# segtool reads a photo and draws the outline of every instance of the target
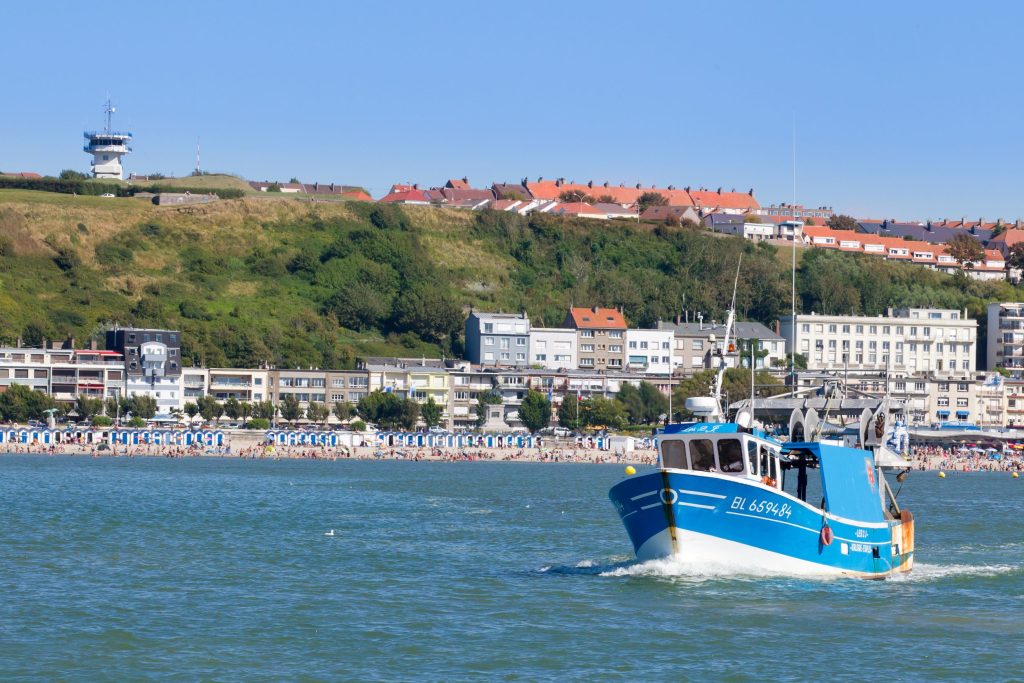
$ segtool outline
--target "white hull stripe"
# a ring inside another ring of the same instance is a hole
[[[725,499],[727,496],[723,495],[691,490],[681,489],[677,489],[681,493],[691,495],[700,496],[718,499]]]
[[[639,508],[640,511],[645,510],[661,506],[662,504],[661,502],[657,502],[655,503],[646,505]]]
[[[633,501],[637,501],[637,500],[658,494],[658,491],[652,491],[650,492],[644,493],[633,497],[629,500]]]
[[[716,507],[711,505],[707,505],[692,503],[685,502],[680,500],[677,505],[683,506],[712,510],[716,509]]]

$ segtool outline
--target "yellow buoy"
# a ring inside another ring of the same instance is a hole
[[[1013,472],[1012,474],[1012,478],[1019,478],[1019,476],[1017,472]]]
[[[625,474],[629,476],[633,476],[636,472],[635,468],[631,465],[629,465],[625,467]]]
[[[945,478],[946,476],[945,472],[944,471],[940,471],[938,474],[939,478]]]

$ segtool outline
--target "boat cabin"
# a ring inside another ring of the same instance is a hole
[[[691,425],[669,425],[659,437],[659,454],[662,468],[711,472],[757,480],[773,488],[782,489],[780,454],[781,444],[757,431],[746,431],[733,423],[700,423]]]

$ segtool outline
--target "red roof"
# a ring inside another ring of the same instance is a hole
[[[598,210],[589,204],[582,202],[563,202],[557,204],[550,212],[554,214],[587,215],[605,215],[605,213]]]
[[[470,189],[468,182],[464,179],[450,179],[446,182],[445,187],[451,189]]]
[[[367,193],[363,191],[348,191],[346,192],[342,192],[340,196],[350,199],[360,201],[373,201],[372,197]]]
[[[405,191],[392,192],[377,201],[381,203],[393,203],[416,202],[429,203],[430,199],[426,191],[422,190],[411,190]]]
[[[752,210],[758,209],[761,207],[751,193],[713,191],[705,190],[690,190],[689,195],[694,205],[703,208],[713,208]]]
[[[640,196],[648,192],[656,192],[664,196],[670,205],[677,206],[692,206],[693,203],[685,190],[673,188],[640,187],[619,185],[615,186],[607,183],[601,184],[590,183],[586,184],[569,183],[553,180],[526,182],[526,188],[535,199],[550,200],[557,200],[564,192],[571,191],[579,192],[597,199],[607,196],[611,198],[613,203],[624,204],[631,204],[636,202]]]
[[[1011,228],[988,240],[990,245],[999,244],[1005,244],[1007,248],[1011,247],[1020,242],[1024,241],[1024,229],[1015,229]]]
[[[618,309],[612,308],[574,308],[570,309],[566,324],[570,324],[577,329],[626,329],[627,325],[622,313]]]
[[[31,172],[13,172],[9,173],[0,173],[0,175],[5,175],[23,178],[26,179],[39,179],[43,177],[39,173]]]

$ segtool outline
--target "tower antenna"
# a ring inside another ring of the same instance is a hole
[[[195,167],[193,175],[197,176],[201,175],[200,166],[200,139],[201,138],[197,137],[196,158]]]
[[[105,133],[109,134],[112,130],[111,126],[112,124],[112,114],[116,112],[116,107],[113,106],[110,99],[108,94],[107,100],[104,106],[104,111],[106,115],[106,122]]]

